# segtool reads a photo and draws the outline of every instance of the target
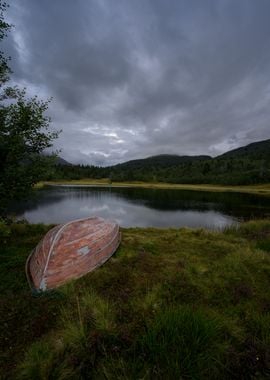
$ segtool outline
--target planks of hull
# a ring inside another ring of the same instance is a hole
[[[26,272],[29,284],[33,290],[42,291],[52,289],[57,287],[72,279],[78,278],[95,269],[109,259],[119,246],[121,238],[118,224],[98,217],[94,217],[72,221],[63,225],[59,225],[50,230],[39,243],[29,257],[26,263]]]

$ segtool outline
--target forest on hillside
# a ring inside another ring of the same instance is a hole
[[[99,167],[92,165],[55,165],[54,168],[47,173],[46,180],[67,180],[88,178],[95,179],[107,178],[110,181],[115,181],[119,182],[128,181],[161,182],[184,184],[212,184],[235,185],[244,185],[264,183],[270,182],[270,139],[233,150],[215,158],[208,156],[187,156],[165,155],[150,157],[145,159],[135,160],[108,167]]]
[[[235,159],[213,159],[203,161],[187,162],[174,166],[162,167],[151,165],[143,165],[135,169],[127,167],[101,167],[80,165],[64,166],[58,165],[47,175],[46,180],[58,180],[62,179],[66,180],[87,178],[96,179],[107,178],[112,181],[122,182],[123,181],[165,182],[171,183],[204,184],[244,185],[270,182],[270,166],[269,161],[265,160]]]

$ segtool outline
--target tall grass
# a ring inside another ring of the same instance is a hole
[[[69,306],[62,309],[59,320],[58,326],[58,330],[47,339],[42,340],[31,346],[27,353],[18,373],[18,378],[27,379],[78,379],[91,374],[100,351],[103,349],[101,340],[98,342],[103,335],[110,334],[114,327],[114,314],[108,302],[102,299],[90,288],[88,292],[81,296],[73,293],[74,302],[70,302]],[[73,283],[66,285],[70,292],[73,288]]]
[[[40,341],[33,344],[28,351],[26,360],[21,364],[20,369],[20,373],[18,378],[25,379],[37,379],[44,380],[50,378],[53,366],[53,361],[54,353],[51,349],[51,346],[49,342]]]
[[[147,326],[147,331],[139,341],[138,345],[139,351],[143,352],[144,364],[149,364],[150,370],[150,375],[160,379],[170,379],[183,378],[202,379],[206,378],[217,379],[223,366],[221,366],[227,346],[224,336],[224,327],[221,322],[216,319],[208,317],[204,312],[187,307],[180,307],[162,311],[155,317],[154,321]]]

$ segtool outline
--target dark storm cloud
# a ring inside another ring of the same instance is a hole
[[[270,2],[266,0],[204,0],[167,1],[161,0],[115,1],[105,0],[85,1],[57,0],[53,2],[44,2],[33,0],[14,0],[7,15],[15,27],[5,44],[5,48],[13,58],[14,80],[41,96],[54,96],[50,108],[54,127],[63,131],[55,146],[62,148],[62,156],[70,161],[103,164],[109,164],[129,159],[162,153],[195,154],[218,154],[225,150],[257,140],[269,138],[270,96]]]

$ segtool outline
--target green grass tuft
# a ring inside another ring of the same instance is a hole
[[[150,369],[150,378],[154,377],[159,379],[192,378],[204,379],[202,378],[216,379],[221,374],[223,369],[221,363],[224,359],[224,357],[227,347],[224,331],[224,326],[216,319],[208,317],[204,312],[187,307],[179,307],[161,311],[147,327],[146,332],[140,340],[138,347],[138,354],[142,354],[144,365]]]
[[[54,354],[51,349],[51,345],[46,341],[38,341],[33,344],[28,351],[25,359],[21,365],[20,364],[19,373],[20,373],[19,378],[23,380],[24,379],[28,380],[29,379],[37,379],[44,380],[50,378],[52,370]]]

